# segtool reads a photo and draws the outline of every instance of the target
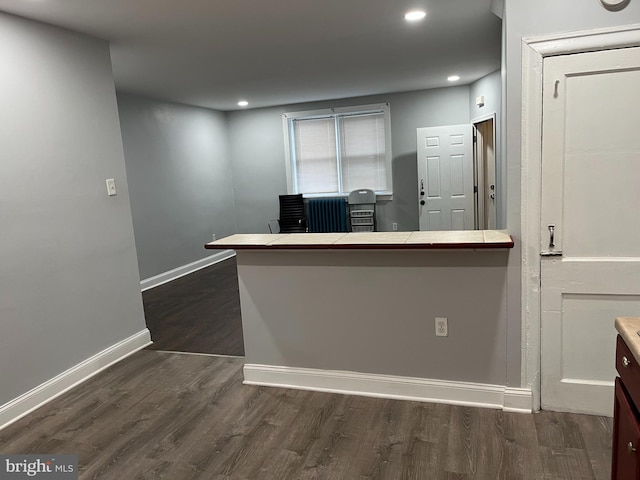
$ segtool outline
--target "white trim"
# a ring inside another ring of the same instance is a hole
[[[531,413],[533,410],[533,396],[531,388],[512,388],[506,387],[504,393],[504,405],[503,410],[508,412],[525,413]]]
[[[584,385],[601,387],[605,387],[613,389],[615,385],[615,381],[594,380],[584,379],[566,378],[562,378],[559,382],[565,384]]]
[[[497,113],[493,112],[473,119],[469,122],[473,125],[484,122],[484,121],[493,120],[494,124],[494,128],[495,126],[496,120],[496,114]],[[494,129],[494,137],[495,135],[495,128]]]
[[[243,359],[246,357],[237,355],[215,354],[203,353],[193,352],[171,351],[163,350],[159,350],[153,349],[154,352],[161,353],[181,355],[196,356],[217,357],[224,358]]]
[[[638,36],[640,29],[640,23],[617,27],[578,31],[562,34],[531,38],[524,38],[523,42],[542,57],[612,49],[638,46]]]
[[[199,270],[231,258],[235,256],[235,250],[224,250],[213,255],[171,270],[149,278],[145,279],[140,282],[142,292],[146,291],[192,273]]]
[[[252,364],[245,364],[244,369],[244,384],[278,387],[385,398],[491,408],[522,412],[531,412],[531,391],[526,389],[508,389],[503,386],[462,382],[447,381],[409,377],[341,371]],[[527,391],[529,410],[526,409]],[[507,389],[510,397],[506,398]]]
[[[522,368],[521,372],[522,384],[532,390],[534,410],[540,410],[541,380],[540,356],[541,352],[540,269],[540,234],[542,142],[542,105],[543,61],[545,57],[610,49],[640,46],[640,24],[610,28],[575,32],[558,35],[523,39],[522,46],[522,139],[521,188],[522,268]]]
[[[385,103],[369,104],[330,108],[318,109],[293,112],[286,112],[282,114],[283,118],[289,119],[293,119],[301,117],[319,117],[328,116],[336,114],[349,113],[353,112],[362,113],[381,111],[389,108],[390,104],[386,101]]]
[[[144,348],[152,343],[149,330],[145,329],[119,342],[89,358],[0,407],[0,430],[11,424],[92,377],[105,369]]]
[[[284,154],[285,170],[287,185],[287,193],[290,194],[295,190],[294,186],[295,174],[292,163],[291,152],[292,147],[291,142],[290,124],[286,113],[282,114],[284,146]]]

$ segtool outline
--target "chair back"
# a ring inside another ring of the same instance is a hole
[[[279,221],[280,227],[280,233],[295,233],[306,232],[306,222],[303,197],[302,194],[279,195],[280,209]]]

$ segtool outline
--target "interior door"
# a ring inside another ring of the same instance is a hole
[[[640,316],[640,97],[640,48],[629,48],[546,58],[544,62],[543,105],[541,245],[541,401],[543,409],[612,415],[615,371],[615,338],[614,319],[618,316]]]
[[[417,129],[417,149],[418,161],[420,230],[474,230],[473,155],[472,125],[456,125],[454,126],[426,127]]]

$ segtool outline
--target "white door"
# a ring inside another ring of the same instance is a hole
[[[615,316],[640,316],[640,47],[553,57],[544,59],[541,227],[541,400],[543,409],[613,415],[613,381],[615,377]]]
[[[417,129],[417,139],[419,206],[420,230],[474,230],[473,157],[472,125],[456,125],[454,126],[426,127]]]

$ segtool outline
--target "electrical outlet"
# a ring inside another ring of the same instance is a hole
[[[212,241],[216,241],[216,234],[212,234]]]
[[[435,320],[435,332],[436,336],[448,336],[448,322],[447,318],[441,317],[436,317]]]
[[[392,222],[392,229],[393,231],[397,231],[398,229],[398,223],[394,222],[393,224]]]

